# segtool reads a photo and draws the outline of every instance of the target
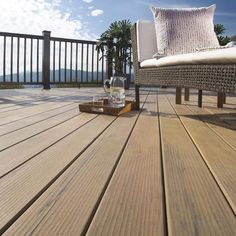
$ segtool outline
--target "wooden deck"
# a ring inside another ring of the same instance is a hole
[[[196,93],[183,105],[174,105],[174,93],[172,89],[141,89],[142,112],[135,111],[117,118],[110,116],[80,113],[78,109],[78,103],[90,99],[95,93],[103,93],[102,89],[90,88],[82,89],[54,89],[47,91],[36,89],[6,90],[0,92],[0,235],[70,235],[145,235],[182,235],[236,235],[236,98],[229,97],[224,109],[216,109],[216,97],[211,94],[204,95],[204,108],[197,108]],[[128,96],[133,95],[131,89]]]

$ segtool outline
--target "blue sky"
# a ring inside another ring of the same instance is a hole
[[[223,23],[227,29],[226,34],[231,35],[236,34],[236,0],[229,0],[225,1],[221,0],[154,0],[156,1],[148,0],[6,0],[8,1],[1,0],[0,3],[1,10],[0,21],[0,31],[16,32],[23,33],[40,34],[44,30],[51,30],[53,36],[56,36],[85,39],[96,39],[109,25],[113,21],[121,19],[130,19],[133,23],[139,19],[147,19],[152,20],[152,15],[150,9],[151,4],[161,7],[197,7],[208,6],[215,3],[217,6],[215,18],[215,23]]]
[[[236,34],[236,0],[199,0],[157,0],[153,1],[149,0],[121,0],[117,1],[107,0],[94,1],[94,5],[99,8],[104,10],[104,13],[99,18],[104,21],[103,23],[97,22],[90,18],[88,23],[91,23],[90,27],[94,27],[94,32],[98,34],[105,30],[109,23],[115,20],[120,19],[130,19],[133,23],[139,19],[148,19],[152,20],[152,15],[150,11],[150,6],[153,5],[161,7],[197,7],[208,6],[212,4],[216,4],[217,8],[216,7],[215,23],[220,23],[224,24],[227,29],[227,34]]]

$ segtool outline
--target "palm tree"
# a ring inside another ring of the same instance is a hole
[[[227,36],[223,36],[223,33],[224,35],[226,29],[225,29],[224,25],[220,24],[215,24],[214,26],[214,30],[217,36],[219,42],[221,46],[223,46],[230,42],[230,38]]]
[[[131,39],[130,30],[132,25],[130,21],[128,20],[120,20],[122,21],[117,21],[113,22],[105,32],[101,34],[100,38],[98,39],[97,48],[95,48],[99,51],[103,51],[104,52],[106,48],[106,51],[103,57],[107,57],[108,62],[108,66],[109,66],[111,70],[114,69],[116,75],[124,75],[125,73],[125,65],[127,64],[131,65],[131,61],[130,50]]]

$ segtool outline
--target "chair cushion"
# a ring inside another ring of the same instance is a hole
[[[151,9],[153,13],[154,17],[156,33],[157,43],[158,52],[162,52],[166,55],[172,55],[179,54],[188,53],[196,51],[196,48],[219,47],[219,43],[215,34],[214,29],[213,19],[215,10],[215,5],[203,8],[170,9],[158,8],[153,6]]]
[[[234,48],[227,48],[209,51],[191,53],[179,55],[168,56],[158,59],[149,59],[144,61],[140,64],[141,68],[156,67],[170,66],[179,65],[203,64],[236,64],[236,47],[232,47]]]
[[[138,61],[141,62],[152,57],[157,51],[156,37],[155,30],[154,22],[153,21],[139,20],[137,23],[137,41],[138,57]]]

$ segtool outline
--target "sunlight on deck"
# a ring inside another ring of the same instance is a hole
[[[174,89],[141,89],[141,112],[133,111],[120,117],[83,113],[79,113],[78,103],[91,100],[93,95],[103,93],[103,88],[91,88],[73,89],[66,88],[46,90],[37,89],[0,90],[0,234],[9,235],[121,235],[219,235],[235,235],[236,225],[235,215],[236,209],[236,97],[228,97],[223,109],[216,109],[216,95],[207,92],[203,98],[203,108],[197,107],[197,93],[192,93],[189,101],[180,106],[174,103],[175,98]],[[128,99],[134,99],[134,89],[127,91]]]

